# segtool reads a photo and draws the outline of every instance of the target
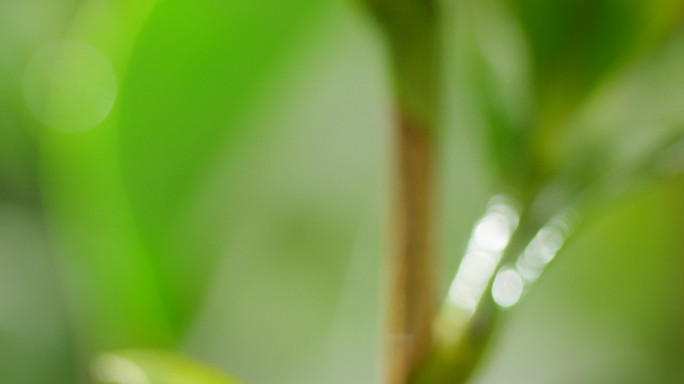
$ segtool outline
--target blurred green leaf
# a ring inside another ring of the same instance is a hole
[[[456,33],[450,46],[456,51],[457,65],[453,67],[460,79],[456,89],[464,103],[470,103],[469,107],[473,109],[474,120],[467,125],[475,125],[474,132],[483,139],[491,169],[502,184],[522,189],[529,166],[526,149],[529,127],[529,121],[533,102],[531,93],[531,68],[529,55],[524,34],[508,10],[497,1],[486,1],[472,2],[465,1],[458,4],[455,13]]]
[[[621,68],[629,61],[661,41],[672,27],[680,21],[684,3],[679,0],[658,0],[646,2],[637,0],[602,0],[588,1],[564,0],[551,2],[538,0],[506,0],[518,17],[527,37],[531,51],[535,75],[534,82],[539,101],[547,114],[560,113],[561,117],[567,108],[571,108],[600,82],[606,80],[614,70]]]
[[[170,352],[158,350],[133,350],[100,354],[92,363],[92,371],[98,383],[105,384],[239,384],[240,382],[227,376],[212,368],[201,363]]]
[[[684,98],[680,95],[684,79],[675,68],[681,68],[684,64],[684,34],[678,30],[660,47],[641,59],[587,100],[574,117],[568,122],[567,129],[553,145],[554,157],[558,163],[555,176],[556,180],[565,179],[566,191],[608,181],[618,188],[624,188],[628,184],[644,178],[681,172],[681,140],[684,136]]]
[[[183,325],[206,276],[195,271],[211,268],[205,254],[186,254],[163,241],[178,238],[167,234],[175,223],[175,215],[184,210],[183,202],[190,194],[225,132],[229,133],[248,103],[243,101],[269,81],[281,58],[294,47],[286,42],[296,40],[297,31],[307,17],[305,0],[293,3],[246,4],[236,1],[191,6],[178,1],[159,2],[149,1],[114,3],[85,2],[71,26],[67,39],[85,43],[111,61],[119,81],[118,98],[114,108],[103,124],[81,132],[46,131],[43,140],[44,181],[66,281],[83,352],[87,354],[109,348],[148,346],[164,347],[172,345],[182,335]],[[146,134],[155,136],[158,142],[147,142]],[[188,264],[178,267],[177,261],[182,257]],[[185,95],[189,103],[182,109]],[[167,177],[177,173],[178,179]]]
[[[120,150],[124,179],[134,214],[145,245],[161,267],[166,287],[180,305],[175,310],[176,320],[183,324],[202,289],[205,273],[211,266],[209,254],[190,254],[178,248],[177,237],[187,233],[180,218],[219,150],[230,150],[247,133],[237,129],[239,123],[260,93],[273,79],[284,59],[292,52],[315,19],[316,12],[325,2],[305,0],[247,2],[238,0],[217,2],[192,2],[170,0],[161,3],[143,31],[133,53],[127,77],[124,81],[121,98]]]
[[[178,332],[172,327],[165,295],[160,286],[156,270],[142,246],[122,187],[115,143],[117,103],[102,123],[78,132],[70,132],[45,126],[37,126],[41,131],[41,180],[55,249],[69,302],[71,317],[78,340],[79,353],[85,356],[106,349],[139,346],[167,346],[175,340]],[[75,17],[69,20],[68,32],[62,32],[51,37],[61,46],[75,42],[100,55],[102,60],[110,64],[118,80],[124,75],[129,52],[139,29],[154,4],[154,0],[140,1],[133,4],[102,2],[82,2]],[[55,82],[60,82],[58,69],[44,79],[46,90]],[[66,51],[60,52],[60,61],[66,63],[79,59]],[[78,82],[64,82],[65,89],[77,87]],[[45,99],[46,107],[55,101],[49,97]]]
[[[569,128],[568,123],[576,109],[595,91],[635,61],[650,53],[664,41],[675,26],[680,22],[684,4],[681,0],[635,1],[603,0],[595,1],[578,1],[568,0],[549,2],[534,0],[516,0],[508,2],[524,30],[530,50],[533,76],[532,82],[535,95],[534,115],[529,123],[530,132],[528,151],[531,158],[529,162],[537,168],[532,178],[545,178],[559,166],[559,148],[563,148],[564,134]]]
[[[633,69],[634,65],[648,59],[671,39],[681,18],[684,2],[677,0],[660,0],[652,2],[603,0],[597,1],[582,1],[566,0],[551,2],[532,0],[494,0],[479,2],[464,2],[459,6],[461,27],[460,58],[466,63],[466,95],[473,98],[492,163],[498,170],[501,183],[519,188],[526,195],[532,196],[557,173],[576,166],[578,154],[589,146],[603,151],[615,137],[602,137],[601,146],[591,142],[604,128],[592,122],[589,129],[578,128],[575,119],[604,89],[629,79],[625,74]],[[612,109],[627,116],[653,101],[639,94],[635,104],[620,110]],[[599,124],[615,126],[620,117],[613,115],[614,121],[601,120]],[[610,93],[601,100],[620,100],[620,94]],[[594,108],[605,116],[605,109]],[[600,162],[605,156],[593,156]]]

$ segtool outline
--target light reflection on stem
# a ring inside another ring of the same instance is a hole
[[[493,282],[491,290],[492,297],[496,304],[503,308],[508,308],[517,304],[522,296],[536,281],[564,244],[578,222],[578,215],[572,209],[568,209],[563,212],[554,216],[539,230],[526,247],[517,257],[516,262],[501,267]]]
[[[519,215],[518,211],[511,199],[503,196],[496,196],[490,200],[486,214],[476,225],[470,240],[464,257],[449,291],[446,306],[453,306],[468,314],[474,313],[480,300],[486,289],[501,259],[504,250],[508,245],[512,235],[518,225]]]
[[[476,223],[464,257],[449,291],[448,297],[436,319],[434,326],[433,348],[427,360],[412,376],[411,384],[456,384],[466,382],[479,361],[494,327],[503,310],[514,307],[538,280],[579,225],[580,214],[594,211],[634,187],[653,180],[659,174],[660,166],[681,139],[677,136],[650,150],[636,164],[615,166],[583,185],[578,185],[565,175],[559,175],[544,187],[530,194],[533,198],[519,205],[509,196],[494,196],[481,220]]]
[[[434,324],[434,347],[427,361],[412,377],[412,383],[461,383],[467,380],[483,352],[495,323],[502,310],[515,306],[526,292],[530,289],[559,251],[579,221],[579,215],[572,209],[557,209],[555,215],[542,215],[530,208],[523,210],[513,197],[498,194],[491,199],[483,216],[475,225],[465,253],[449,291],[448,296]]]

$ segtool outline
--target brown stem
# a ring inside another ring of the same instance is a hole
[[[411,371],[425,358],[430,347],[431,335],[431,326],[435,312],[435,301],[431,230],[432,214],[432,155],[430,138],[431,130],[410,118],[406,113],[400,111],[396,130],[397,150],[398,182],[396,200],[396,235],[393,253],[389,262],[390,285],[387,364],[386,384],[406,384]]]

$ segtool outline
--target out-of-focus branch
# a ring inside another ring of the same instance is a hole
[[[379,22],[386,39],[394,83],[396,110],[395,138],[396,142],[395,164],[397,177],[395,197],[394,227],[396,231],[392,252],[387,263],[389,278],[389,304],[387,324],[386,384],[407,384],[414,369],[424,361],[431,347],[432,325],[436,311],[433,245],[433,148],[434,129],[437,121],[439,69],[439,33],[434,0],[366,0],[367,4]]]
[[[405,384],[412,370],[424,360],[430,347],[432,335],[431,328],[435,311],[435,303],[432,243],[432,183],[433,170],[430,138],[426,130],[418,127],[410,119],[401,113],[397,127],[397,150],[396,159],[398,170],[395,219],[396,234],[393,252],[389,260],[390,286],[389,311],[387,334],[387,384]]]

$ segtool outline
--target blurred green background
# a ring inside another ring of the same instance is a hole
[[[0,4],[0,383],[140,383],[99,376],[92,359],[104,352],[135,348],[172,350],[207,363],[248,383],[377,383],[381,381],[382,259],[387,250],[392,182],[392,94],[382,38],[360,4],[340,0],[186,1],[174,0],[3,0]],[[678,175],[684,162],[676,144],[684,125],[684,33],[679,26],[683,8],[678,1],[462,0],[444,6],[443,120],[437,136],[440,292],[445,292],[463,254],[470,232],[491,195],[511,187],[530,200],[550,184],[563,196],[587,189],[591,208],[583,212],[580,229],[523,303],[505,315],[473,383],[684,383],[684,178]]]

